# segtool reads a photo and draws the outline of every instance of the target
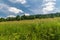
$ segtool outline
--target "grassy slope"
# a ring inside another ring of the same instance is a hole
[[[0,40],[60,40],[60,35],[59,37],[60,33],[60,18],[49,18],[47,19],[42,19],[28,20],[19,21],[15,21],[11,22],[13,21],[7,22],[0,22]]]

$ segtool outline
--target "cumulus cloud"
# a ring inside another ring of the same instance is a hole
[[[56,2],[55,4],[56,0],[43,0],[43,10],[42,10],[44,14],[48,13],[54,10],[55,8],[55,6]]]
[[[10,7],[7,9],[11,12],[16,13],[14,14],[23,13],[23,11],[14,7]]]
[[[29,13],[25,13],[25,16],[30,16],[30,14]]]
[[[9,15],[6,17],[17,17],[14,15]]]
[[[8,11],[8,7],[10,7],[6,4],[2,3],[0,3],[0,12],[2,12],[8,14],[9,12]]]
[[[53,2],[49,2],[45,4],[43,5],[45,6],[53,5],[57,4]]]
[[[25,4],[26,2],[26,0],[9,0],[10,2],[17,3]]]
[[[57,0],[44,0],[46,2],[55,1]]]
[[[14,8],[16,7],[11,7],[8,5],[1,3],[0,6],[0,11],[7,14],[13,14],[11,13],[15,14],[22,13],[24,12],[20,9]]]

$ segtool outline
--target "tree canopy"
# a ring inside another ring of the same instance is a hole
[[[60,17],[60,13],[52,13],[48,14],[40,14],[27,16],[23,15],[22,16],[18,15],[15,17],[10,17],[4,18],[0,18],[0,22],[5,21],[14,21],[25,20],[30,20],[35,19],[39,18],[37,19],[45,18],[49,18]]]

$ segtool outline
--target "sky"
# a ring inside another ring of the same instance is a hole
[[[60,0],[0,0],[0,17],[10,17],[8,16],[12,17],[15,17],[17,15],[27,14],[31,15],[32,14],[46,14],[53,13],[60,12],[60,7],[59,3],[60,5]]]

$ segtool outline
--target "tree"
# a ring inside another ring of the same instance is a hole
[[[7,20],[4,18],[0,18],[0,22],[5,21]]]
[[[20,20],[20,16],[18,14],[16,17],[17,22],[18,21]]]
[[[15,17],[8,17],[7,16],[6,21],[15,21]]]

